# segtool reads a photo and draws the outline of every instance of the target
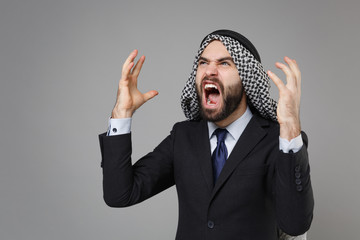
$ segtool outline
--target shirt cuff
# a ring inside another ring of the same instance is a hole
[[[109,118],[107,136],[113,136],[117,135],[126,134],[130,133],[131,129],[131,122],[132,118],[125,118],[117,119]]]
[[[281,149],[284,153],[288,153],[291,151],[294,153],[298,152],[302,147],[303,145],[303,141],[301,135],[300,133],[300,135],[294,138],[289,141],[286,139],[279,137],[279,145],[280,151]]]

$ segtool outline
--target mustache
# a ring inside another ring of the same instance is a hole
[[[220,80],[216,77],[211,77],[205,76],[202,80],[202,82],[207,80],[210,81],[214,82],[219,84],[220,82]]]

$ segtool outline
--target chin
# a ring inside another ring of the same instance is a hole
[[[221,121],[227,118],[229,114],[226,113],[226,111],[224,111],[224,108],[216,109],[204,108],[202,105],[200,111],[202,118],[203,119],[207,121],[216,122]]]

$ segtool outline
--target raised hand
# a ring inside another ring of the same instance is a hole
[[[296,137],[300,134],[301,130],[300,121],[300,109],[301,87],[301,74],[298,66],[295,60],[285,56],[284,60],[288,65],[278,62],[274,65],[285,73],[286,77],[286,85],[277,75],[270,71],[267,72],[269,76],[275,84],[279,90],[279,98],[277,110],[277,115],[278,121],[280,125],[280,137],[290,140]]]
[[[154,90],[148,92],[143,94],[138,90],[137,85],[137,79],[141,70],[143,64],[145,60],[145,56],[141,56],[134,67],[134,61],[139,51],[133,50],[128,57],[123,65],[122,70],[122,75],[119,83],[116,103],[112,111],[111,118],[127,118],[132,117],[133,113],[144,103],[158,94],[158,92]]]

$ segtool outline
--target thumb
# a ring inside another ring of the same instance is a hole
[[[158,95],[158,92],[154,90],[153,90],[151,91],[150,91],[146,93],[143,94],[143,95],[145,102],[151,99],[157,95]]]

